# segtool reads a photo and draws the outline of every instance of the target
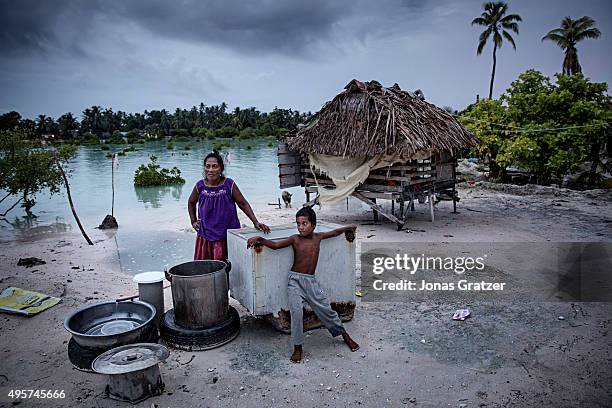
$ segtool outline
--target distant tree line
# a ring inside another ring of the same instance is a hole
[[[70,140],[77,139],[96,141],[100,139],[123,137],[125,131],[130,139],[147,137],[152,138],[168,136],[211,138],[222,137],[239,137],[246,138],[262,136],[280,136],[288,131],[296,128],[298,124],[305,122],[312,116],[311,112],[305,113],[290,109],[275,108],[270,112],[261,112],[253,107],[242,109],[238,107],[228,113],[228,105],[224,102],[218,105],[208,106],[202,103],[189,109],[177,109],[172,113],[166,110],[146,110],[142,113],[128,113],[98,106],[93,106],[84,110],[80,121],[70,112],[64,114],[55,119],[42,113],[35,120],[24,118],[17,112],[13,111],[0,115],[0,130],[20,130],[33,140],[51,136],[56,139]]]

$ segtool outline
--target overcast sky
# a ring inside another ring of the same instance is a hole
[[[276,106],[314,112],[338,93],[352,79],[367,80],[376,79],[387,87],[396,82],[405,90],[422,89],[429,102],[459,109],[474,101],[476,94],[487,96],[492,62],[492,47],[488,45],[480,56],[476,56],[477,38],[483,27],[471,27],[470,21],[482,12],[483,1],[415,0],[271,0],[175,1],[153,0],[11,0],[0,0],[0,114],[15,109],[28,118],[42,113],[56,117],[68,111],[79,115],[87,107],[95,105],[131,112],[142,112],[146,109],[188,108],[201,102],[210,106],[225,101],[231,107],[254,107],[267,112]],[[540,41],[549,30],[558,27],[563,16],[577,18],[587,15],[595,19],[602,34],[601,39],[584,41],[578,44],[579,59],[585,74],[594,81],[611,83],[612,2],[608,0],[509,0],[509,12],[522,15],[516,51],[506,42],[499,51],[494,96],[500,95],[521,72],[534,67],[550,77],[560,70],[564,53],[555,43]]]

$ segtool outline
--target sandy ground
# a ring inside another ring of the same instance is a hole
[[[503,302],[471,302],[473,317],[462,323],[449,320],[457,306],[456,299],[442,298],[417,302],[363,302],[359,297],[354,319],[345,326],[362,347],[352,354],[339,339],[332,339],[324,329],[307,333],[303,365],[290,364],[290,338],[241,310],[242,322],[240,337],[221,348],[203,352],[172,351],[168,360],[160,366],[166,389],[164,395],[143,401],[138,407],[250,407],[271,406],[304,407],[388,406],[443,407],[599,407],[612,406],[612,342],[608,333],[612,324],[612,303],[543,302],[520,299]],[[88,247],[79,235],[59,234],[49,238],[1,243],[0,258],[0,287],[17,286],[63,297],[60,304],[32,318],[0,314],[0,406],[75,406],[98,407],[130,406],[103,398],[106,377],[74,370],[67,358],[68,334],[62,326],[66,315],[85,304],[132,294],[136,289],[130,277],[120,272],[114,241],[98,231],[92,233],[96,246]],[[358,224],[358,242],[522,242],[612,241],[612,193],[599,191],[582,193],[552,188],[499,186],[482,183],[460,190],[459,214],[451,214],[451,203],[443,202],[437,206],[435,223],[429,221],[426,205],[417,206],[407,230],[398,232],[390,222],[373,223],[371,213],[352,200],[347,214],[345,204],[325,207],[318,212],[320,221]],[[12,400],[6,396],[11,389],[65,390],[65,400]],[[266,209],[256,212],[268,224],[292,223],[295,209]],[[35,256],[48,263],[30,268],[16,266],[19,258]],[[166,292],[167,308],[172,307],[169,288]],[[505,271],[509,278],[522,271]]]

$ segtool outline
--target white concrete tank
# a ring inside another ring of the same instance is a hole
[[[293,263],[293,251],[291,247],[275,250],[264,247],[259,251],[253,248],[247,250],[246,243],[249,238],[259,235],[272,240],[281,240],[297,233],[295,223],[271,227],[271,232],[268,236],[253,228],[246,228],[228,231],[228,256],[232,264],[230,274],[230,288],[231,296],[241,303],[250,312],[255,315],[268,317],[277,329],[284,331],[290,330],[287,295],[287,287],[288,273]],[[322,240],[316,272],[316,276],[326,291],[333,308],[337,311],[344,322],[352,319],[355,306],[355,270],[356,254],[355,241],[349,242],[343,234],[337,237]],[[312,311],[306,308],[304,319],[305,330],[320,327],[320,323]],[[323,232],[332,230],[341,226],[330,223],[318,222],[315,232]]]

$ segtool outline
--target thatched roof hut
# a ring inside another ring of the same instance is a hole
[[[457,181],[455,151],[475,146],[479,141],[447,112],[425,101],[422,96],[401,90],[397,84],[387,89],[376,81],[364,82],[352,80],[339,95],[329,102],[304,126],[288,134],[278,148],[280,188],[286,188],[299,185],[305,187],[308,203],[333,203],[352,196],[364,202],[374,210],[375,221],[379,213],[397,224],[398,229],[403,228],[408,218],[408,208],[414,209],[414,201],[428,201],[432,222],[434,218],[433,198],[440,199],[444,195],[452,199],[454,210],[458,199],[455,188]],[[391,212],[376,204],[377,199],[391,200]],[[399,202],[399,214],[394,209],[394,202]],[[315,200],[310,201],[310,193],[317,193]],[[404,202],[409,202],[405,210]]]
[[[454,151],[476,145],[478,141],[474,136],[455,120],[451,114],[423,100],[419,96],[403,90],[396,84],[388,88],[383,87],[377,81],[361,82],[354,79],[348,83],[344,90],[318,112],[305,127],[298,130],[293,137],[288,137],[287,142],[290,149],[296,152],[337,156],[361,156],[372,157],[379,154],[396,155],[411,157],[420,152],[433,154],[442,151]]]

